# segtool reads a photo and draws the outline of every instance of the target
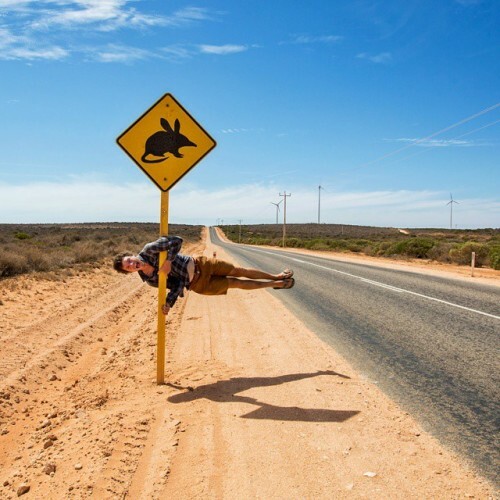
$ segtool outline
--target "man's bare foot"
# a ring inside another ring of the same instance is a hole
[[[289,289],[293,287],[295,283],[295,282],[294,278],[290,278],[286,279],[276,282],[275,285],[279,285],[272,288],[276,289]]]
[[[278,275],[277,276],[279,280],[284,280],[292,278],[293,274],[294,274],[293,270],[290,269],[286,269]]]

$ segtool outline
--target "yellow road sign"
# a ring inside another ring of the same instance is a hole
[[[171,94],[166,94],[158,101],[117,138],[117,143],[127,154],[149,177],[163,191],[168,191],[190,170],[216,146],[216,143],[194,118],[179,104]]]

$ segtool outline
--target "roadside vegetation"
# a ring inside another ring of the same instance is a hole
[[[378,257],[427,259],[440,262],[470,265],[472,252],[476,253],[475,262],[476,267],[488,266],[500,270],[500,229],[456,230],[434,229],[403,229],[331,224],[286,224],[286,246],[292,248],[302,248],[323,251],[351,252]],[[242,225],[240,239],[240,225],[225,225],[220,227],[231,241],[257,245],[282,246],[283,225],[269,224],[265,225]]]
[[[98,267],[111,260],[117,253],[129,251],[134,253],[140,251],[144,244],[158,238],[159,225],[152,223],[96,223],[94,224],[42,224],[36,225],[14,224],[0,224],[0,278],[33,272],[48,272],[71,268]],[[187,241],[198,241],[201,237],[202,226],[174,225],[169,226],[171,234],[179,235]]]

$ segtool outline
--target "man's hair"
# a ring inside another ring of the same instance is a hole
[[[132,256],[133,254],[129,252],[125,252],[120,254],[116,255],[113,261],[113,267],[116,271],[124,274],[128,274],[128,272],[123,269],[122,264],[123,258],[127,256]]]

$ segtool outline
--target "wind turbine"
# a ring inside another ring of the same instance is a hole
[[[276,206],[276,224],[278,224],[278,216],[280,208],[279,207],[280,203],[284,202],[281,199],[278,203],[270,202],[272,204]]]
[[[460,203],[454,200],[453,201],[452,193],[450,193],[450,201],[446,204],[449,205],[450,205],[450,229],[454,228],[453,227],[452,219],[453,215],[453,209],[452,211],[453,205],[453,203],[459,204]]]

